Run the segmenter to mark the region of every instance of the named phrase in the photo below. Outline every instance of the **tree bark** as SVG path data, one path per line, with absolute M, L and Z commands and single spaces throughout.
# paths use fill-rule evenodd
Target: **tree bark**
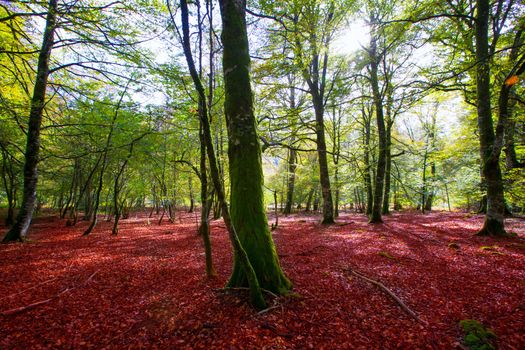
M 480 143 L 480 152 L 482 172 L 486 181 L 487 195 L 487 210 L 483 226 L 477 234 L 482 235 L 504 236 L 506 233 L 504 228 L 505 208 L 502 177 L 499 161 L 500 151 L 495 144 L 496 139 L 495 135 L 491 110 L 490 63 L 488 38 L 490 11 L 490 0 L 476 0 L 477 11 L 475 31 L 476 73 L 476 94 L 478 122 L 478 127 Z
M 14 160 L 12 156 L 2 147 L 2 177 L 8 203 L 7 215 L 5 221 L 5 226 L 11 226 L 14 222 L 14 213 L 16 198 L 16 186 L 15 181 L 16 175 L 14 169 Z
M 16 241 L 23 241 L 27 236 L 35 205 L 37 194 L 38 172 L 37 168 L 39 159 L 40 141 L 40 132 L 42 121 L 42 117 L 46 102 L 46 92 L 50 68 L 50 58 L 54 43 L 54 37 L 57 24 L 57 0 L 49 0 L 48 5 L 48 10 L 42 44 L 39 54 L 37 70 L 33 93 L 31 101 L 25 154 L 24 173 L 24 184 L 22 201 L 20 209 L 15 223 L 3 238 L 3 242 Z
M 382 210 L 385 172 L 386 166 L 386 132 L 383 111 L 383 107 L 378 78 L 378 64 L 379 60 L 377 56 L 377 46 L 376 39 L 372 34 L 370 53 L 370 78 L 375 108 L 377 128 L 378 132 L 378 147 L 379 149 L 377 163 L 374 189 L 373 204 L 369 219 L 369 223 L 382 223 L 381 210 Z
M 307 196 L 307 200 L 305 208 L 305 212 L 309 212 L 311 208 L 312 200 L 314 192 L 314 187 L 312 187 L 309 191 Z
M 297 165 L 296 162 L 297 162 L 296 151 L 290 148 L 288 158 L 288 170 L 287 185 L 286 200 L 286 204 L 283 213 L 286 215 L 291 214 L 293 206 L 293 202 L 295 183 L 295 177 L 296 177 L 295 173 Z
M 364 121 L 364 148 L 363 152 L 364 170 L 364 179 L 367 197 L 365 212 L 368 217 L 372 213 L 373 199 L 373 194 L 372 181 L 370 173 L 371 168 L 370 161 L 370 140 L 371 132 L 370 128 L 371 120 L 370 116 L 366 116 L 364 109 L 362 113 Z
M 115 179 L 114 184 L 113 198 L 114 202 L 114 224 L 112 230 L 112 235 L 118 235 L 118 226 L 124 204 L 124 202 L 119 204 L 119 197 L 121 188 L 120 181 L 121 178 L 128 163 L 131 158 L 133 150 L 134 143 L 133 141 L 130 145 L 129 151 L 127 156 L 120 168 Z
M 390 200 L 391 178 L 392 157 L 391 150 L 392 143 L 391 140 L 391 135 L 393 122 L 390 116 L 387 121 L 386 130 L 386 145 L 385 158 L 386 156 L 385 163 L 386 161 L 385 170 L 384 195 L 383 194 L 382 214 L 387 216 L 390 212 Z
M 189 42 L 189 29 L 188 10 L 186 0 L 181 0 L 181 7 L 183 30 L 183 49 L 195 87 L 199 95 L 200 107 L 204 112 L 200 114 L 212 178 L 225 223 L 234 252 L 234 268 L 227 286 L 249 286 L 251 304 L 258 308 L 264 308 L 266 304 L 261 291 L 261 286 L 279 293 L 287 292 L 291 285 L 280 269 L 276 252 L 270 235 L 262 202 L 262 173 L 260 148 L 255 130 L 255 120 L 252 107 L 252 97 L 249 78 L 249 56 L 245 17 L 245 1 L 220 0 L 220 7 L 223 24 L 222 40 L 224 49 L 223 62 L 226 95 L 225 108 L 229 129 L 229 139 L 230 175 L 232 191 L 232 218 L 227 204 L 221 180 L 212 138 L 205 100 L 205 91 L 196 71 Z M 244 152 L 236 153 L 240 150 L 258 151 L 258 154 L 250 154 L 251 158 L 247 165 L 252 165 L 249 174 L 243 173 Z M 238 207 L 253 205 L 247 210 L 255 210 L 255 214 Z M 252 224 L 262 217 L 264 222 L 258 226 Z M 251 185 L 247 195 L 243 186 Z M 230 149 L 237 146 L 236 150 Z M 258 262 L 263 262 L 262 267 Z M 239 230 L 235 224 L 239 224 Z M 245 203 L 246 198 L 249 203 Z
M 228 283 L 228 287 L 243 287 L 251 284 L 249 280 L 253 278 L 246 267 L 251 265 L 259 285 L 263 288 L 279 294 L 286 294 L 292 285 L 282 271 L 274 244 L 269 229 L 263 201 L 263 177 L 260 145 L 256 129 L 256 122 L 253 109 L 253 97 L 250 81 L 250 59 L 245 16 L 246 0 L 221 0 L 220 5 L 223 27 L 221 37 L 223 45 L 223 66 L 225 86 L 225 102 L 224 106 L 228 129 L 228 143 L 229 169 L 231 185 L 231 220 L 238 236 L 241 249 L 235 249 L 233 271 Z M 245 254 L 241 253 L 243 247 Z
M 324 116 L 324 103 L 321 96 L 314 93 L 312 95 L 312 100 L 314 105 L 316 121 L 316 136 L 320 178 L 321 192 L 323 200 L 323 215 L 322 224 L 330 224 L 334 223 L 333 201 L 330 182 L 328 166 L 326 141 L 325 137 Z

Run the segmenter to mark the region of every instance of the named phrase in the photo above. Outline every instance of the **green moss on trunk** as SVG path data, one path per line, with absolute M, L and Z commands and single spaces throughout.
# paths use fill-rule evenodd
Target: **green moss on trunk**
M 223 65 L 225 84 L 225 111 L 228 127 L 229 147 L 228 151 L 231 186 L 231 219 L 242 246 L 257 277 L 260 287 L 283 295 L 291 288 L 291 284 L 282 271 L 269 229 L 263 203 L 263 178 L 260 146 L 256 130 L 256 124 L 253 108 L 253 96 L 250 83 L 250 60 L 245 18 L 246 1 L 242 0 L 222 0 L 220 4 L 223 23 L 222 40 L 224 49 L 223 58 Z M 235 251 L 233 272 L 228 283 L 230 287 L 248 287 L 248 276 L 242 263 L 240 254 Z

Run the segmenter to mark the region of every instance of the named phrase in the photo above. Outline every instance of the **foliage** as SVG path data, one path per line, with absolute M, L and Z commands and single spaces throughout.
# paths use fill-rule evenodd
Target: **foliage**
M 462 329 L 464 333 L 464 341 L 467 347 L 472 350 L 491 350 L 496 349 L 494 342 L 496 338 L 496 334 L 490 329 L 486 328 L 478 321 L 470 319 L 460 320 L 459 324 Z

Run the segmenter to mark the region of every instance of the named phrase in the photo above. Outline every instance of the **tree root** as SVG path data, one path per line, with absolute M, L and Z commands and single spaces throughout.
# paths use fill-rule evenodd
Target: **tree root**
M 346 270 L 355 276 L 360 278 L 377 286 L 390 296 L 393 300 L 397 302 L 398 304 L 406 313 L 419 322 L 425 325 L 428 325 L 428 322 L 423 320 L 413 311 L 397 296 L 389 289 L 382 283 L 372 279 L 355 270 L 351 268 L 347 268 Z
M 79 285 L 72 287 L 68 287 L 64 289 L 50 298 L 43 300 L 24 306 L 7 310 L 0 312 L 0 316 L 8 316 L 16 314 L 48 303 L 58 298 L 62 295 L 73 290 L 85 285 L 90 282 L 93 278 L 99 271 L 98 270 L 91 274 L 85 282 Z

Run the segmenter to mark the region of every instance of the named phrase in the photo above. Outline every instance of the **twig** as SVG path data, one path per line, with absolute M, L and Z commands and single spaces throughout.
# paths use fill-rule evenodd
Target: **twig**
M 54 300 L 59 298 L 61 295 L 85 285 L 90 282 L 93 278 L 100 270 L 96 270 L 92 275 L 91 274 L 85 282 L 77 286 L 73 287 L 69 287 L 64 289 L 52 297 L 47 299 L 43 300 L 24 306 L 0 312 L 0 315 L 7 316 L 19 313 L 36 307 L 50 302 Z
M 40 286 L 48 283 L 53 281 L 57 279 L 57 277 L 55 277 L 50 279 L 49 279 L 38 284 L 23 290 L 16 293 L 12 294 L 0 299 L 1 300 L 7 299 L 21 294 L 25 292 L 36 288 Z
M 397 296 L 389 289 L 382 283 L 369 278 L 361 273 L 350 268 L 347 270 L 354 275 L 379 287 L 385 292 L 400 305 L 403 310 L 412 317 L 419 322 L 425 325 L 428 325 L 428 322 L 423 320 L 413 311 Z
M 230 291 L 228 290 L 235 291 L 248 291 L 251 289 L 247 287 L 225 287 L 221 289 L 216 290 L 218 291 L 221 292 Z M 278 298 L 278 296 L 274 293 L 268 290 L 264 289 L 261 288 L 261 291 L 270 295 L 275 298 Z
M 261 328 L 264 328 L 269 330 L 273 332 L 277 335 L 285 338 L 289 338 L 293 337 L 293 334 L 289 333 L 283 332 L 277 329 L 277 327 L 273 325 L 268 322 L 264 322 L 261 324 Z
M 277 308 L 281 307 L 283 305 L 277 304 L 262 310 L 256 313 L 259 315 L 263 314 Z

